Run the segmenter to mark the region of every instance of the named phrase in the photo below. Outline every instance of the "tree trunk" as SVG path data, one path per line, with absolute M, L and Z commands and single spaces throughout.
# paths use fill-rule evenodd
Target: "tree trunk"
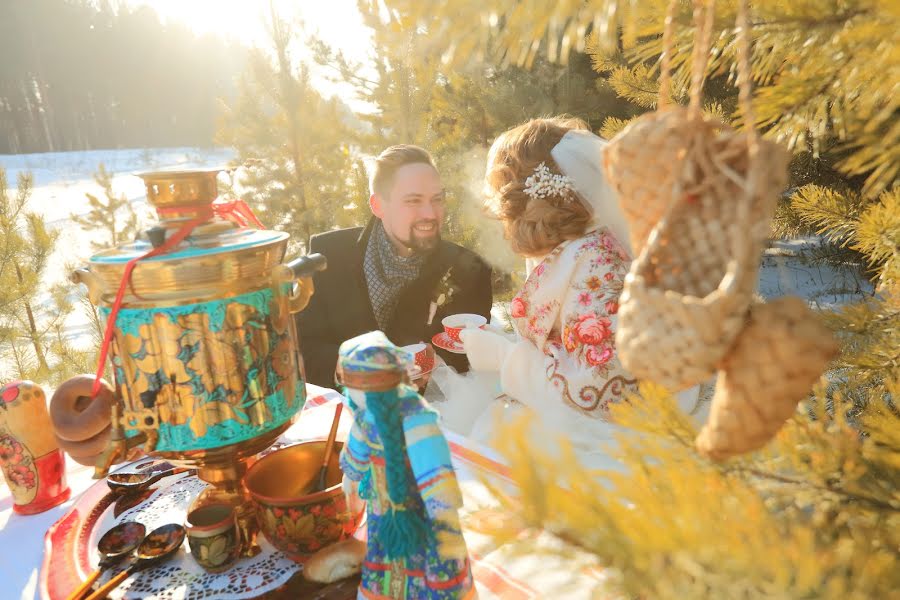
M 38 364 L 38 369 L 41 374 L 49 372 L 49 368 L 42 348 L 41 348 L 39 336 L 33 312 L 29 302 L 25 299 L 24 304 L 29 326 L 29 338 L 33 346 Z M 20 285 L 24 283 L 24 279 L 19 265 L 16 262 L 15 266 L 17 277 Z

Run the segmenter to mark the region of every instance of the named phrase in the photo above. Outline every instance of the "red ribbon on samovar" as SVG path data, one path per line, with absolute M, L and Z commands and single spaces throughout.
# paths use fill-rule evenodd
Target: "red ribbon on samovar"
M 186 212 L 196 213 L 197 217 L 205 221 L 215 216 L 231 221 L 240 227 L 246 227 L 250 222 L 260 229 L 264 229 L 264 227 L 247 203 L 242 200 L 226 201 L 218 200 L 211 204 L 171 207 L 162 207 L 156 209 L 159 216 L 164 218 L 171 215 L 182 214 Z
M 189 236 L 196 227 L 208 221 L 215 216 L 231 221 L 240 227 L 246 227 L 249 222 L 261 229 L 265 228 L 244 200 L 224 201 L 217 200 L 211 204 L 170 208 L 157 208 L 160 217 L 177 212 L 191 211 L 198 214 L 180 226 L 173 235 L 167 238 L 164 243 L 139 256 L 129 260 L 126 264 L 120 284 L 107 321 L 101 346 L 97 370 L 90 397 L 95 399 L 100 390 L 103 373 L 114 331 L 116 319 L 122 303 L 126 289 L 129 285 L 132 273 L 138 262 L 142 260 L 167 253 Z
M 215 214 L 220 217 L 230 220 L 243 227 L 252 222 L 258 229 L 264 229 L 264 227 L 247 203 L 242 200 L 235 200 L 233 201 L 224 201 L 216 202 L 211 205 Z

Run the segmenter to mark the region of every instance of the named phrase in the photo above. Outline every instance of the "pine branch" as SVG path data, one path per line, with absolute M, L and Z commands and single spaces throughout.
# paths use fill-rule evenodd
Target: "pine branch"
M 600 131 L 600 136 L 608 140 L 611 140 L 629 124 L 630 120 L 625 120 L 614 117 L 607 117 L 603 122 Z
M 618 95 L 629 100 L 642 107 L 652 109 L 656 107 L 659 94 L 659 88 L 658 83 L 652 75 L 651 69 L 639 63 L 632 68 L 620 67 L 615 68 L 608 77 L 608 81 Z
M 827 492 L 840 497 L 845 502 L 859 502 L 867 504 L 874 509 L 889 512 L 900 512 L 900 500 L 891 502 L 849 491 L 836 484 L 834 481 L 828 480 L 823 485 L 778 474 L 761 470 L 757 468 L 744 468 L 739 467 L 727 469 L 728 472 L 741 475 L 749 475 L 756 478 L 778 482 L 822 492 Z
M 855 232 L 853 248 L 867 256 L 871 265 L 881 265 L 881 280 L 900 280 L 900 187 L 896 187 L 892 190 L 881 195 L 878 202 L 868 207 L 859 218 Z
M 852 192 L 840 193 L 835 190 L 825 188 L 815 185 L 807 185 L 796 191 L 791 198 L 791 207 L 803 221 L 817 228 L 815 232 L 825 235 L 826 239 L 842 246 L 850 244 L 854 238 L 861 209 L 859 196 Z
M 822 16 L 818 15 L 780 16 L 776 18 L 752 21 L 750 25 L 752 29 L 780 29 L 792 33 L 798 30 L 808 31 L 819 28 L 836 29 L 846 26 L 853 19 L 863 16 L 875 16 L 870 9 L 854 8 L 845 12 Z

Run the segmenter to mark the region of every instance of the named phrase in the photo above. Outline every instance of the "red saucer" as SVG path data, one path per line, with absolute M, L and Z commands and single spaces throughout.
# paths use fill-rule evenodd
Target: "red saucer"
M 464 354 L 465 352 L 463 344 L 452 340 L 445 332 L 441 332 L 432 337 L 432 344 L 444 350 L 457 354 Z

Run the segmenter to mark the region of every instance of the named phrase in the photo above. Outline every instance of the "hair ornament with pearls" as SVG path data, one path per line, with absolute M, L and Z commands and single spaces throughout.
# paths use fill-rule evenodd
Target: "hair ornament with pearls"
M 571 199 L 571 194 L 575 191 L 572 180 L 568 176 L 552 173 L 546 163 L 542 162 L 535 169 L 532 175 L 526 178 L 524 191 L 531 199 L 542 199 L 550 197 L 566 196 Z

